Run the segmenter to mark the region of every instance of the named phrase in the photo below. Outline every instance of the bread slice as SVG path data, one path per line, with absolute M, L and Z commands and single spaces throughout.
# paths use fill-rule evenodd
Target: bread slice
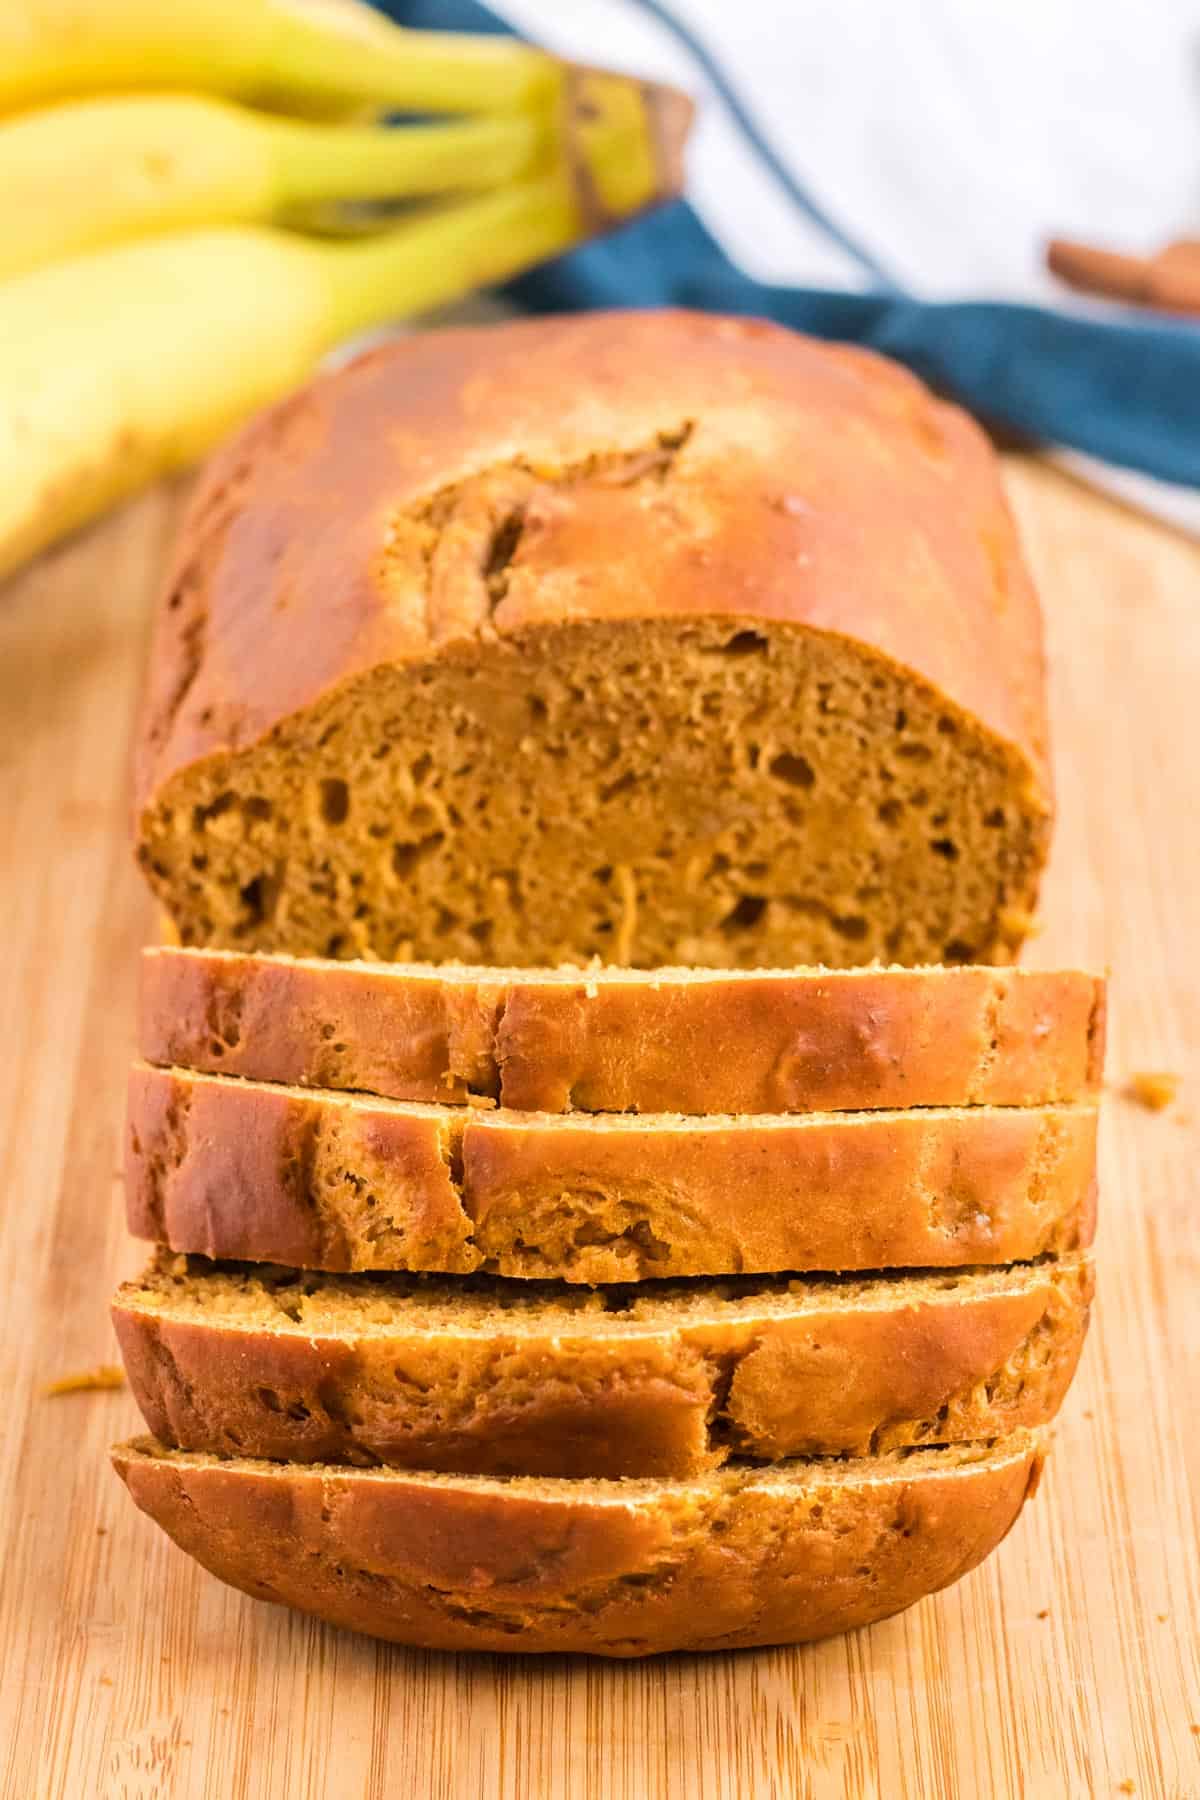
M 1093 1282 L 1089 1259 L 1078 1256 L 997 1270 L 872 1279 L 705 1283 L 591 1292 L 475 1278 L 354 1276 L 341 1279 L 259 1267 L 224 1267 L 161 1253 L 140 1279 L 117 1291 L 112 1316 L 135 1397 L 155 1437 L 184 1449 L 278 1460 L 371 1463 L 473 1474 L 571 1477 L 692 1476 L 738 1457 L 858 1454 L 995 1437 L 1054 1417 L 1069 1384 L 1083 1343 Z
M 427 334 L 371 352 L 263 416 L 211 466 L 184 526 L 160 616 L 139 764 L 137 839 L 142 866 L 187 944 L 386 959 L 766 966 L 1009 961 L 1029 928 L 1050 825 L 1041 623 L 989 445 L 971 421 L 883 359 L 757 322 L 660 312 L 599 315 Z
M 670 1276 L 958 1266 L 1008 1262 L 1087 1246 L 1093 1230 L 1096 1112 L 1093 1102 L 1061 1107 L 753 1116 L 553 1115 L 432 1106 L 280 1086 L 138 1064 L 131 1070 L 126 1194 L 130 1231 L 183 1252 L 309 1268 L 487 1272 L 592 1283 Z
M 691 969 L 548 971 L 360 964 L 157 947 L 144 952 L 139 1047 L 148 1061 L 277 1082 L 363 1090 L 402 1100 L 456 1102 L 483 1097 L 523 1111 L 750 1113 L 976 1104 L 1023 1105 L 1071 1101 L 1095 1091 L 1102 1074 L 1105 982 L 1088 974 L 981 968 L 756 971 L 732 974 Z
M 690 1482 L 496 1479 L 236 1460 L 165 1450 L 150 1438 L 115 1448 L 112 1460 L 137 1505 L 212 1574 L 256 1597 L 289 1604 L 334 1624 L 405 1644 L 447 1650 L 574 1652 L 627 1657 L 673 1650 L 712 1650 L 815 1639 L 875 1621 L 907 1607 L 974 1568 L 1004 1537 L 1037 1482 L 1042 1456 L 1037 1435 L 1021 1431 L 993 1444 L 905 1452 L 854 1460 L 784 1462 L 763 1468 L 733 1465 Z

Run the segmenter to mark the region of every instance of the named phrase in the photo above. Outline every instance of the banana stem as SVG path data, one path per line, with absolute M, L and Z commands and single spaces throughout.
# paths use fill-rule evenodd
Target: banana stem
M 560 78 L 555 58 L 515 40 L 453 33 L 412 31 L 396 26 L 365 8 L 320 7 L 312 11 L 279 3 L 260 95 L 265 100 L 305 91 L 325 98 L 335 91 L 399 111 L 472 113 L 526 109 L 553 92 Z
M 574 186 L 565 169 L 447 207 L 374 238 L 320 249 L 329 283 L 332 331 L 334 340 L 396 318 L 447 303 L 476 288 L 496 283 L 567 249 L 584 234 L 584 221 Z
M 517 114 L 503 114 L 464 123 L 385 129 L 321 126 L 281 120 L 260 121 L 274 157 L 277 205 L 351 197 L 361 200 L 431 195 L 454 189 L 492 188 L 530 174 L 548 154 L 550 121 Z
M 564 87 L 555 127 L 559 152 L 552 170 L 486 194 L 436 208 L 379 237 L 322 247 L 331 327 L 338 338 L 403 315 L 423 311 L 504 279 L 558 254 L 680 189 L 681 151 L 690 118 L 690 104 L 672 90 L 563 69 Z

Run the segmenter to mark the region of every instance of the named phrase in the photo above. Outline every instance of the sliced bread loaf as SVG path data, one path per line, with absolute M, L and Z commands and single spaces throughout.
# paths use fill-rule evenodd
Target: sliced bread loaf
M 139 1044 L 148 1061 L 277 1082 L 369 1091 L 401 1100 L 459 1102 L 479 1096 L 524 1111 L 751 1113 L 977 1104 L 1022 1105 L 1072 1101 L 1094 1091 L 1101 1077 L 1104 1046 L 1104 982 L 1086 973 L 962 968 L 756 971 L 734 974 L 695 970 L 490 970 L 462 967 L 370 965 L 159 947 L 144 953 Z
M 690 1284 L 592 1292 L 476 1278 L 356 1276 L 341 1279 L 259 1267 L 227 1267 L 161 1254 L 140 1279 L 119 1289 L 112 1314 L 133 1391 L 150 1429 L 162 1442 L 190 1450 L 277 1460 L 370 1463 L 472 1474 L 572 1477 L 692 1476 L 739 1456 L 761 1459 L 880 1451 L 991 1438 L 1052 1419 L 1069 1384 L 1083 1342 L 1092 1287 L 1090 1262 L 1079 1256 L 998 1270 L 891 1278 Z
M 545 320 L 422 335 L 369 353 L 262 417 L 212 465 L 185 524 L 161 613 L 140 755 L 137 835 L 142 866 L 186 943 L 328 955 L 531 964 L 600 959 L 642 966 L 1008 962 L 1029 928 L 1050 822 L 1040 618 L 987 441 L 970 421 L 885 360 L 758 322 L 660 312 Z
M 126 1194 L 130 1230 L 179 1251 L 307 1268 L 472 1271 L 593 1283 L 691 1275 L 937 1267 L 1006 1262 L 1087 1246 L 1094 1226 L 1095 1104 L 1036 1108 L 915 1109 L 902 1112 L 725 1116 L 526 1114 L 373 1099 L 140 1065 L 131 1070 Z
M 1042 1458 L 1036 1434 L 1020 1432 L 993 1444 L 894 1453 L 876 1458 L 727 1467 L 691 1482 L 497 1479 L 215 1458 L 165 1450 L 151 1439 L 117 1447 L 112 1460 L 137 1505 L 210 1572 L 255 1597 L 283 1602 L 331 1623 L 401 1643 L 448 1650 L 581 1652 L 624 1657 L 674 1650 L 711 1650 L 815 1639 L 872 1622 L 907 1607 L 974 1568 L 1006 1535 L 1038 1477 Z

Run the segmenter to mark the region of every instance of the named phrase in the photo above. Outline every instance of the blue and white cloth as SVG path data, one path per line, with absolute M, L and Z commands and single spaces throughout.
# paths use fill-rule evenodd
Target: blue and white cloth
M 774 317 L 805 331 L 864 343 L 897 357 L 986 419 L 1046 446 L 1088 476 L 1200 532 L 1200 323 L 1069 296 L 1043 270 L 1044 241 L 1055 234 L 1140 252 L 1200 230 L 1200 0 L 909 0 L 895 8 L 880 0 L 493 0 L 380 0 L 399 22 L 425 28 L 516 31 L 576 60 L 631 70 L 687 88 L 701 104 L 689 164 L 688 198 L 509 285 L 505 295 L 529 311 L 676 304 Z

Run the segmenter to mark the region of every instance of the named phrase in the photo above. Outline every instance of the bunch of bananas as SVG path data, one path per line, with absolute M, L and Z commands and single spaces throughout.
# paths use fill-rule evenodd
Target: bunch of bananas
M 324 352 L 353 332 L 446 302 L 554 255 L 677 191 L 690 105 L 675 91 L 567 64 L 517 41 L 404 31 L 352 0 L 7 0 L 0 7 L 0 575 L 157 475 L 192 462 L 241 419 L 305 379 Z M 331 204 L 346 202 L 411 202 L 384 230 L 373 208 L 329 214 Z M 388 112 L 416 115 L 419 122 L 394 129 L 370 122 Z

